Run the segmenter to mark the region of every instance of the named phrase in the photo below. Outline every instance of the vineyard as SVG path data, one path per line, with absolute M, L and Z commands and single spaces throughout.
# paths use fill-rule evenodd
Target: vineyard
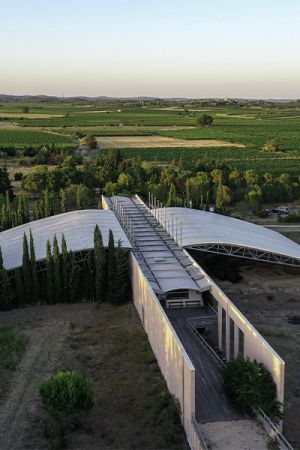
M 67 147 L 73 144 L 69 138 L 63 135 L 47 132 L 14 128 L 8 129 L 0 128 L 0 147 L 4 147 L 13 146 L 17 148 L 22 148 L 28 146 L 32 146 L 34 147 L 42 145 L 51 144 L 57 144 L 63 147 Z
M 18 148 L 29 146 L 35 147 L 48 144 L 55 144 L 62 148 L 75 147 L 79 144 L 78 135 L 96 135 L 101 144 L 101 136 L 161 136 L 190 141 L 203 140 L 216 140 L 245 145 L 245 148 L 225 147 L 205 147 L 200 144 L 196 148 L 194 143 L 183 148 L 183 143 L 173 148 L 162 148 L 158 145 L 153 148 L 128 148 L 122 150 L 125 156 L 164 163 L 182 159 L 191 168 L 199 159 L 223 161 L 241 170 L 254 169 L 258 172 L 278 174 L 285 172 L 295 175 L 300 174 L 300 110 L 298 104 L 294 106 L 229 105 L 219 105 L 206 107 L 194 101 L 187 105 L 177 102 L 170 103 L 158 102 L 153 106 L 150 101 L 145 107 L 139 102 L 118 102 L 93 104 L 53 103 L 36 103 L 28 104 L 29 113 L 22 112 L 23 106 L 19 103 L 0 104 L 0 147 L 11 146 Z M 196 117 L 201 113 L 209 114 L 215 119 L 212 127 L 196 127 Z M 263 144 L 272 139 L 276 141 L 279 151 L 271 154 L 262 151 Z
M 279 175 L 286 172 L 292 175 L 300 175 L 300 157 L 293 157 L 283 154 L 279 154 L 275 156 L 272 154 L 247 148 L 242 149 L 234 147 L 207 147 L 205 148 L 159 148 L 127 149 L 122 149 L 122 154 L 127 158 L 140 158 L 141 160 L 154 161 L 160 163 L 169 163 L 174 160 L 178 161 L 182 160 L 188 167 L 193 167 L 199 160 L 206 161 L 212 161 L 226 162 L 232 167 L 242 171 L 252 169 L 261 174 L 268 173 L 275 175 Z

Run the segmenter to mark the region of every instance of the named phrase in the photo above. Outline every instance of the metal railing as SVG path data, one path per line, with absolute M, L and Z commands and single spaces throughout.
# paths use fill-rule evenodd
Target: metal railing
M 294 449 L 283 435 L 279 429 L 265 413 L 262 409 L 258 408 L 253 408 L 253 410 L 255 414 L 258 421 L 263 425 L 270 437 L 276 439 L 281 450 L 294 450 Z
M 186 322 L 187 325 L 191 332 L 192 332 L 195 334 L 196 338 L 201 345 L 216 358 L 218 362 L 222 367 L 226 365 L 225 364 L 223 360 L 220 357 L 208 343 L 201 335 L 198 331 L 193 325 L 193 324 L 188 321 L 190 319 L 187 319 Z
M 192 418 L 192 424 L 195 432 L 198 438 L 203 450 L 208 450 L 208 445 L 205 438 L 200 426 L 201 425 L 197 422 L 195 417 L 193 413 Z

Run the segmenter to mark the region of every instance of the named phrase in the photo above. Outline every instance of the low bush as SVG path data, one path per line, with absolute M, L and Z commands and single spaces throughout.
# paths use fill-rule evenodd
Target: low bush
M 16 172 L 14 175 L 14 180 L 17 181 L 21 181 L 23 177 L 23 173 L 21 172 Z
M 13 327 L 2 327 L 0 330 L 0 369 L 2 365 L 3 369 L 15 369 L 18 363 L 21 356 L 25 349 L 25 338 L 21 332 L 17 329 Z
M 251 411 L 253 407 L 260 408 L 271 418 L 276 421 L 280 420 L 282 416 L 281 410 L 281 406 L 277 399 L 277 393 L 276 386 L 269 371 L 260 363 L 239 356 L 234 360 L 228 363 L 224 369 L 224 379 L 225 387 L 228 391 L 232 399 L 242 410 Z
M 94 395 L 91 383 L 84 374 L 72 371 L 63 372 L 59 370 L 55 375 L 50 377 L 41 384 L 40 389 L 40 393 L 44 408 L 49 415 L 56 421 L 63 422 L 66 418 L 76 414 L 77 415 L 87 415 L 94 406 Z

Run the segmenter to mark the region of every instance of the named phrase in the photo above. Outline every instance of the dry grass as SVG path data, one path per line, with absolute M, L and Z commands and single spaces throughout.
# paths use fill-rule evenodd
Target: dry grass
M 245 147 L 244 145 L 231 143 L 225 141 L 204 139 L 202 140 L 188 140 L 157 136 L 135 136 L 131 137 L 127 136 L 110 136 L 108 137 L 98 137 L 97 140 L 99 147 L 103 149 L 110 148 L 180 148 L 184 147 L 188 148 L 201 147 Z
M 0 440 L 10 449 L 37 448 L 41 449 L 49 447 L 49 437 L 46 440 L 43 415 L 38 393 L 38 387 L 43 378 L 59 370 L 74 370 L 84 372 L 92 382 L 95 393 L 96 404 L 87 421 L 81 428 L 68 431 L 67 435 L 70 449 L 92 450 L 101 448 L 110 449 L 166 449 L 187 450 L 188 446 L 172 400 L 170 396 L 135 310 L 132 304 L 119 307 L 113 307 L 109 305 L 82 304 L 68 305 L 67 304 L 27 308 L 0 314 L 0 323 L 19 326 L 29 338 L 24 362 L 20 368 L 6 403 L 0 406 Z M 51 427 L 49 435 L 53 437 Z M 5 435 L 7 429 L 12 430 Z M 1 436 L 1 429 L 5 437 Z

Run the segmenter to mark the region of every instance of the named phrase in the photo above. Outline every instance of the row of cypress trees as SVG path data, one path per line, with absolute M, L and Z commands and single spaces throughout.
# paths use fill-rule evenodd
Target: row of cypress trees
M 61 239 L 61 252 L 55 235 L 52 244 L 48 240 L 46 246 L 46 260 L 44 269 L 38 270 L 35 253 L 34 240 L 30 230 L 29 240 L 24 232 L 23 239 L 23 249 L 22 266 L 14 271 L 14 278 L 9 276 L 3 265 L 2 253 L 0 247 L 0 309 L 8 309 L 15 306 L 27 304 L 67 302 L 73 302 L 83 300 L 102 302 L 106 301 L 114 304 L 118 304 L 128 301 L 130 296 L 130 286 L 128 272 L 128 258 L 119 241 L 115 247 L 113 232 L 109 230 L 109 239 L 107 251 L 104 246 L 101 233 L 97 225 L 94 231 L 94 248 L 88 251 L 84 262 L 80 264 L 76 262 L 74 253 L 68 250 L 64 234 Z
M 25 195 L 18 195 L 14 200 L 14 207 L 12 212 L 11 205 L 9 191 L 6 192 L 5 200 L 1 207 L 0 224 L 0 232 L 16 226 L 29 222 L 30 218 L 29 213 L 28 203 Z

